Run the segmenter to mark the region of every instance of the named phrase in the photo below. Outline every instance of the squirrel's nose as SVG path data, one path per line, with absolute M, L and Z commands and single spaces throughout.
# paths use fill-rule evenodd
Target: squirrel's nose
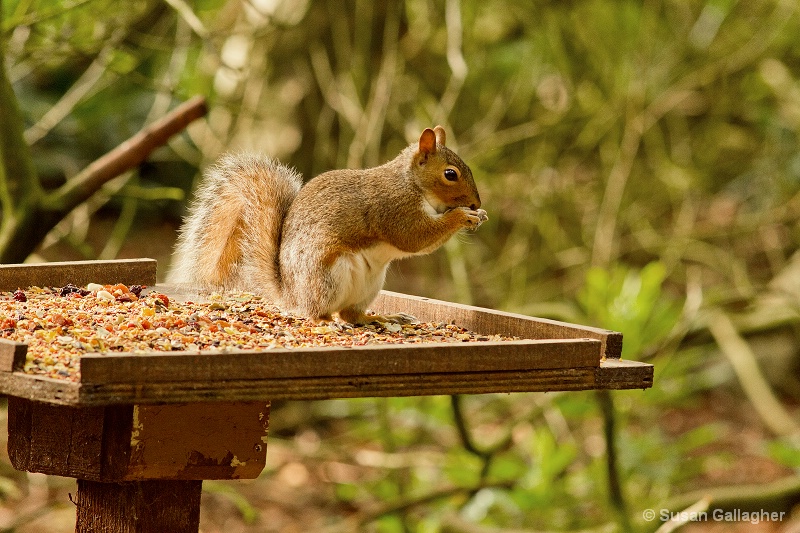
M 473 198 L 475 201 L 471 204 L 470 209 L 472 210 L 476 210 L 480 208 L 482 203 L 481 200 L 476 191 Z

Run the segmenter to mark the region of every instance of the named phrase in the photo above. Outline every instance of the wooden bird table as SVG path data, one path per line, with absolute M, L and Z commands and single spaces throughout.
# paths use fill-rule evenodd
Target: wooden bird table
M 202 480 L 256 478 L 265 466 L 270 400 L 309 400 L 338 398 L 603 389 L 644 389 L 652 386 L 653 365 L 621 360 L 622 334 L 615 332 L 383 291 L 372 307 L 375 312 L 407 312 L 425 322 L 451 322 L 480 334 L 513 336 L 524 340 L 512 341 L 286 349 L 218 354 L 179 352 L 91 354 L 81 357 L 79 383 L 24 373 L 26 345 L 0 342 L 0 392 L 8 396 L 8 450 L 13 466 L 20 470 L 77 478 L 77 533 L 197 533 Z M 125 283 L 152 286 L 156 285 L 156 261 L 148 259 L 1 266 L 0 290 L 11 291 L 21 287 Z M 174 288 L 158 286 L 160 293 L 175 294 Z

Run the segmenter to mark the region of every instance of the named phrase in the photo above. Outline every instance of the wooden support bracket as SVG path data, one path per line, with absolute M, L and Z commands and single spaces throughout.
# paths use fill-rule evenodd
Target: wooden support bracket
M 269 410 L 267 402 L 231 402 L 155 405 L 129 405 L 90 407 L 62 406 L 9 397 L 8 407 L 9 427 L 8 451 L 13 466 L 21 470 L 102 482 L 114 482 L 163 479 L 186 480 L 256 478 L 265 466 Z

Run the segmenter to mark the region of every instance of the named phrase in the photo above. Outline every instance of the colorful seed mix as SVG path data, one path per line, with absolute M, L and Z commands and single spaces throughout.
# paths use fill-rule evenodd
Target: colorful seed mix
M 84 288 L 68 285 L 62 288 L 33 287 L 12 292 L 0 292 L 0 338 L 28 344 L 25 372 L 60 379 L 80 381 L 80 355 L 88 353 L 129 352 L 136 353 L 179 351 L 222 353 L 238 350 L 267 350 L 277 348 L 303 348 L 319 346 L 355 346 L 433 342 L 460 342 L 509 340 L 505 337 L 479 335 L 452 324 L 422 323 L 407 325 L 392 324 L 359 326 L 314 324 L 304 319 L 282 313 L 268 302 L 253 294 L 211 295 L 206 303 L 178 302 L 157 291 L 146 291 L 140 286 L 90 284 Z

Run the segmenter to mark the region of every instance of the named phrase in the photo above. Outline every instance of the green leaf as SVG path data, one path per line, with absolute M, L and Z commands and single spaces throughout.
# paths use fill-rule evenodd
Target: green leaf
M 770 442 L 767 446 L 769 456 L 780 463 L 791 468 L 800 470 L 800 446 L 798 446 L 796 442 L 792 442 L 788 440 L 782 440 L 781 439 Z

